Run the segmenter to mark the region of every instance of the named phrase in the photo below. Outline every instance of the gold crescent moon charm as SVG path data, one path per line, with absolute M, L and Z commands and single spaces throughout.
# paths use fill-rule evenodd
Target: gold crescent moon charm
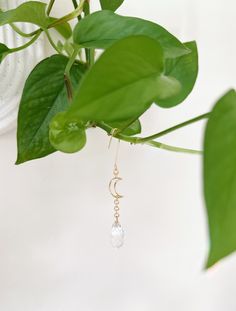
M 113 177 L 115 178 L 112 178 L 109 184 L 109 190 L 111 194 L 115 199 L 119 199 L 123 197 L 122 195 L 118 193 L 116 187 L 117 187 L 117 183 L 122 180 L 122 178 L 117 176 Z

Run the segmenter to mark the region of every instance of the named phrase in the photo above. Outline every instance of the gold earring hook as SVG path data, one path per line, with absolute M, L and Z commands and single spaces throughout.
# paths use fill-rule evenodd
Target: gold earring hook
M 110 137 L 111 136 L 109 141 L 108 148 L 109 149 L 110 149 L 112 141 L 112 139 L 113 139 L 115 134 L 117 134 L 115 133 L 119 131 L 119 129 L 117 128 L 113 128 L 110 133 Z

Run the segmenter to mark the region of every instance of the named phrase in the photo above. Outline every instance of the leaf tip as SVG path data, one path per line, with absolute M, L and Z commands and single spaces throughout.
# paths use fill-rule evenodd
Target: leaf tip
M 22 156 L 21 158 L 19 154 L 18 153 L 17 158 L 15 162 L 15 165 L 19 165 L 25 162 L 26 161 L 22 159 Z

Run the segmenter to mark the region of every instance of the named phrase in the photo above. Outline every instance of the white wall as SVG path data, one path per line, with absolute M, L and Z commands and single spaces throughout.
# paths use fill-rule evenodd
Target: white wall
M 201 157 L 170 153 L 146 146 L 132 147 L 122 142 L 120 156 L 120 171 L 124 180 L 119 189 L 126 195 L 122 202 L 122 222 L 126 231 L 125 246 L 117 251 L 110 246 L 109 240 L 113 204 L 107 188 L 112 172 L 114 148 L 108 152 L 108 137 L 98 130 L 91 130 L 88 135 L 88 144 L 82 152 L 72 155 L 57 153 L 47 158 L 14 167 L 16 155 L 16 141 L 14 132 L 0 137 L 0 311 L 156 311 L 200 311 L 236 311 L 235 295 L 236 255 L 229 258 L 208 272 L 202 271 L 207 250 L 207 233 L 205 213 L 202 195 Z M 200 53 L 200 74 L 195 90 L 185 103 L 171 110 L 165 110 L 155 107 L 143 117 L 144 133 L 152 133 L 189 118 L 208 111 L 217 97 L 236 83 L 235 72 L 236 65 L 235 16 L 236 5 L 234 0 L 197 1 L 183 0 L 148 1 L 126 0 L 119 13 L 147 18 L 162 24 L 184 40 L 197 39 Z M 201 149 L 203 125 L 199 123 L 162 139 L 162 142 Z M 68 6 L 68 0 L 57 1 L 57 12 Z

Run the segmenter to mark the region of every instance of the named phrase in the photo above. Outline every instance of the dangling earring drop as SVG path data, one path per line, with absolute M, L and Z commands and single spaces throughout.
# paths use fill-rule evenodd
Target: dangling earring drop
M 114 222 L 112 226 L 111 233 L 111 242 L 113 247 L 118 248 L 122 247 L 124 243 L 124 231 L 121 225 L 119 220 L 120 218 L 120 200 L 123 196 L 118 193 L 116 187 L 118 182 L 122 180 L 122 179 L 119 175 L 118 165 L 117 164 L 120 141 L 118 141 L 118 143 L 116 153 L 115 161 L 113 173 L 113 178 L 110 180 L 109 185 L 109 189 L 110 193 L 114 199 Z

